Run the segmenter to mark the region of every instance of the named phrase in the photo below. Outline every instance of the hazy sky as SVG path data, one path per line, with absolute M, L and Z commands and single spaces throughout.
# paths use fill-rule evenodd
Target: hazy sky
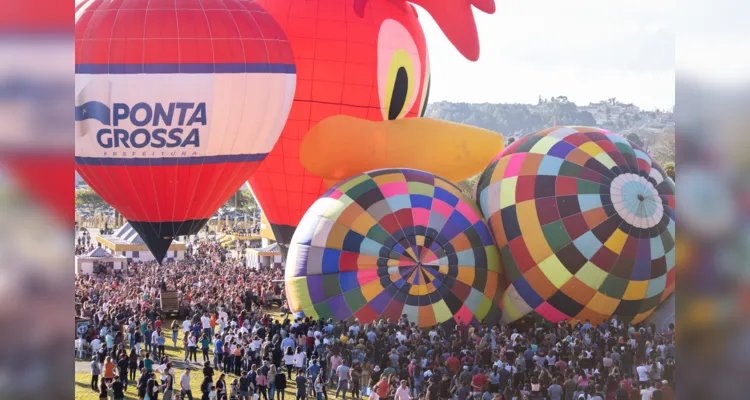
M 474 63 L 467 61 L 457 52 L 424 10 L 418 8 L 428 43 L 433 79 L 429 101 L 445 100 L 471 102 L 536 102 L 539 96 L 565 95 L 578 104 L 614 97 L 647 109 L 672 107 L 674 103 L 674 81 L 675 47 L 672 16 L 675 0 L 528 0 L 522 1 L 496 0 L 497 12 L 491 16 L 475 10 L 481 46 L 480 60 Z

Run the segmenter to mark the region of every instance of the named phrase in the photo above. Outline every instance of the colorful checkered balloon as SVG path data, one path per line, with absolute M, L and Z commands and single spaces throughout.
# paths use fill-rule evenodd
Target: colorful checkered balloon
M 534 312 L 552 322 L 586 320 L 597 323 L 614 315 L 635 322 L 643 320 L 674 290 L 675 267 L 675 185 L 658 163 L 636 145 L 618 135 L 595 128 L 573 127 L 554 127 L 516 141 L 495 159 L 480 178 L 477 189 L 478 203 L 489 224 L 499 250 L 506 281 L 509 285 L 503 295 L 503 321 L 510 322 Z
M 496 322 L 500 319 L 500 286 L 499 256 L 488 228 L 477 206 L 449 181 L 425 172 L 405 169 L 384 169 L 357 175 L 334 186 L 315 202 L 302 219 L 293 237 L 286 265 L 286 287 L 289 304 L 295 315 L 346 320 L 353 317 L 366 324 L 383 317 L 396 322 L 404 313 L 409 321 L 425 327 L 438 325 L 454 326 L 458 323 Z

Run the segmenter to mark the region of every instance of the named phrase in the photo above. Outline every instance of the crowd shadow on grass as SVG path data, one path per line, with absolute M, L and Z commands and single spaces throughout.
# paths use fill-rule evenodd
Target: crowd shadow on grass
M 75 386 L 78 386 L 85 389 L 91 390 L 91 386 L 90 385 L 83 382 L 76 381 L 75 384 Z

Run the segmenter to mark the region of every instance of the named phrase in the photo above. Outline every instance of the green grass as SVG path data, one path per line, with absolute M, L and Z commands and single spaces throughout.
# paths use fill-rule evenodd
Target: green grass
M 90 388 L 91 373 L 75 373 L 75 400 L 98 400 L 98 394 Z M 182 360 L 184 355 L 184 351 L 181 346 L 181 340 L 178 339 L 178 347 L 171 346 L 172 342 L 171 338 L 172 330 L 167 328 L 171 323 L 171 321 L 166 321 L 161 329 L 165 334 L 166 339 L 165 351 L 170 360 Z M 200 366 L 195 364 L 192 365 L 191 378 L 191 387 L 193 395 L 195 399 L 200 399 L 200 385 L 203 379 L 202 368 L 202 362 Z M 293 378 L 287 381 L 285 400 L 294 400 L 295 397 L 296 385 Z M 125 395 L 125 399 L 137 399 L 136 383 L 131 382 Z M 175 388 L 179 387 L 179 379 L 184 370 L 179 368 L 175 368 Z M 225 380 L 228 389 L 232 379 L 240 377 L 233 374 L 228 374 Z M 334 400 L 335 386 L 332 391 L 329 384 L 329 399 Z M 202 361 L 202 357 L 199 350 L 198 355 L 198 360 Z M 218 373 L 215 373 L 214 379 L 218 379 Z M 178 391 L 180 390 L 176 390 L 175 395 L 176 400 Z M 350 392 L 346 397 L 350 399 Z

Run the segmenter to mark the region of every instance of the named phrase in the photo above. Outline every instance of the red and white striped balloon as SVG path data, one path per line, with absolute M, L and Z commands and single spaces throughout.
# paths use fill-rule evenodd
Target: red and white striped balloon
M 174 236 L 192 234 L 200 230 L 219 207 L 239 189 L 274 146 L 287 119 L 294 95 L 296 76 L 292 51 L 284 33 L 272 16 L 252 0 L 81 0 L 76 3 L 75 45 L 76 103 L 76 169 L 84 180 L 106 201 L 122 214 L 140 234 L 159 261 Z

